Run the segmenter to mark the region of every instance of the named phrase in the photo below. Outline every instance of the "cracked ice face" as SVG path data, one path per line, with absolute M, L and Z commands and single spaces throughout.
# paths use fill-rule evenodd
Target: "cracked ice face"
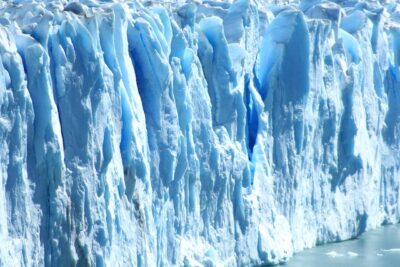
M 0 265 L 129 265 L 134 266 L 195 265 L 252 265 L 285 262 L 294 252 L 322 243 L 352 238 L 373 227 L 399 220 L 399 165 L 400 99 L 399 94 L 400 8 L 397 3 L 303 1 L 299 4 L 278 5 L 251 0 L 194 2 L 174 1 L 170 3 L 131 1 L 44 1 L 22 0 L 0 2 L 0 242 L 4 245 L 0 252 Z

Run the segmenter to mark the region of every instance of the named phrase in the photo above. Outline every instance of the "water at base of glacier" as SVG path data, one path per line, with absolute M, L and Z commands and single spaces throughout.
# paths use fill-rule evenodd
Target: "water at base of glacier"
M 307 250 L 296 255 L 283 266 L 288 267 L 361 267 L 398 267 L 400 264 L 400 224 L 382 227 L 366 233 L 356 239 L 343 242 L 334 243 L 321 246 Z

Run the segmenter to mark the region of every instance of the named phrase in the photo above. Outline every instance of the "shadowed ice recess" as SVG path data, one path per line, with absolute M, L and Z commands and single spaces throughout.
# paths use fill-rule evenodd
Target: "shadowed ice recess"
M 381 225 L 400 222 L 400 5 L 394 1 L 371 2 L 306 0 L 285 5 L 256 0 L 218 1 L 126 1 L 8 0 L 0 3 L 0 266 L 252 266 L 285 262 L 295 253 L 317 245 L 350 239 Z

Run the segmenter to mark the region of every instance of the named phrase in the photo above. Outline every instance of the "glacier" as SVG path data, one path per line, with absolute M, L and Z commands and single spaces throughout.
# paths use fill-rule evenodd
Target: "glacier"
M 238 0 L 234 1 L 204 1 L 6 0 L 0 3 L 0 266 L 251 266 L 282 263 L 301 250 L 325 243 L 351 239 L 372 228 L 400 221 L 400 4 L 395 1 L 327 1 L 323 0 L 283 1 Z

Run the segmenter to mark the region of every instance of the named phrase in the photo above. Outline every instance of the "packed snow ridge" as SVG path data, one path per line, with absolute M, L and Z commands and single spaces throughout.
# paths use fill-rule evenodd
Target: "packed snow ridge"
M 400 218 L 400 3 L 311 0 L 283 5 L 268 4 L 261 1 L 239 0 L 232 3 L 208 1 L 167 3 L 130 1 L 120 2 L 83 0 L 79 2 L 58 1 L 8 0 L 0 4 L 0 266 L 241 266 L 281 263 L 302 249 L 329 242 L 349 239 L 381 224 L 398 222 Z

